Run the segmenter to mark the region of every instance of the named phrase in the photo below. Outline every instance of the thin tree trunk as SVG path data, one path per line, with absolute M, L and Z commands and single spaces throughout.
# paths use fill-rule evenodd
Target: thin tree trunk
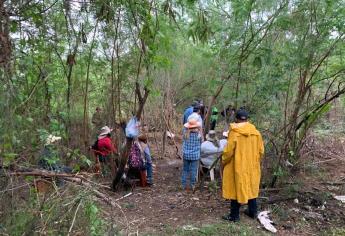
M 5 1 L 4 0 L 0 0 L 0 66 L 4 68 L 5 71 L 8 76 L 11 74 L 10 71 L 10 63 L 11 59 L 12 49 L 9 31 L 10 21 L 9 15 L 6 8 L 5 7 L 4 3 Z
M 119 167 L 115 176 L 112 182 L 112 190 L 116 190 L 124 173 L 126 163 L 127 163 L 128 158 L 130 149 L 131 149 L 133 143 L 133 139 L 129 138 L 126 137 L 126 141 L 124 146 L 121 150 L 120 152 Z M 140 99 L 141 95 L 138 94 L 139 99 L 138 100 L 139 106 L 137 110 L 136 115 L 137 119 L 140 120 L 143 110 L 145 104 L 149 94 L 149 90 L 145 88 L 145 93 L 143 97 Z
M 90 66 L 92 59 L 92 52 L 95 40 L 96 30 L 97 32 L 98 21 L 97 21 L 94 29 L 93 36 L 92 40 L 88 57 L 87 72 L 86 77 L 86 81 L 84 99 L 84 115 L 83 119 L 84 135 L 84 144 L 85 148 L 87 148 L 89 144 L 88 131 L 88 111 L 87 107 L 88 99 L 88 94 L 89 78 Z
M 166 139 L 167 125 L 164 121 L 163 123 L 163 127 L 162 138 L 162 142 L 161 157 L 164 158 L 166 149 Z M 165 114 L 166 110 L 165 112 L 166 102 L 166 93 L 164 93 L 163 98 L 162 107 L 161 112 L 162 110 L 161 116 L 162 114 L 162 119 L 163 121 L 166 120 Z
M 124 173 L 126 163 L 127 163 L 128 158 L 130 149 L 131 149 L 133 143 L 133 139 L 126 137 L 126 141 L 124 146 L 121 150 L 120 152 L 119 167 L 115 176 L 112 182 L 112 186 L 111 186 L 114 191 L 117 189 L 118 185 L 119 184 Z M 135 116 L 139 121 L 141 117 L 143 112 L 144 106 L 147 100 L 148 96 L 150 92 L 148 88 L 144 86 L 144 95 L 141 93 L 139 81 L 138 81 L 140 73 L 143 51 L 140 55 L 139 60 L 137 72 L 136 82 L 135 85 L 135 92 L 136 96 L 134 97 L 138 97 L 138 107 Z M 148 69 L 147 72 L 148 74 Z
M 222 83 L 217 89 L 215 94 L 211 96 L 208 106 L 208 109 L 205 117 L 204 134 L 205 136 L 208 133 L 210 124 L 210 119 L 212 111 L 212 106 L 214 105 L 215 101 L 222 91 L 226 83 L 231 77 L 231 75 L 228 76 L 228 77 L 224 79 Z

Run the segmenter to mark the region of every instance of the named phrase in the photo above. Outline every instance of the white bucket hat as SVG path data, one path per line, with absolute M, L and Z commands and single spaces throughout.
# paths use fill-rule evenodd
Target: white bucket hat
M 105 126 L 101 128 L 101 134 L 100 132 L 99 136 L 104 136 L 112 132 L 113 129 L 111 129 L 107 126 Z
M 228 137 L 229 131 L 224 131 L 226 132 L 222 132 L 224 133 L 222 134 L 224 137 Z

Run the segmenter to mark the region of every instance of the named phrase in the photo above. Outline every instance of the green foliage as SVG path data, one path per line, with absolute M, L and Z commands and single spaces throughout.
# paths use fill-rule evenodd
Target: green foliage
M 95 236 L 100 235 L 104 235 L 103 221 L 99 214 L 99 209 L 95 203 L 91 201 L 86 203 L 85 214 L 87 215 L 90 225 L 89 224 L 90 230 L 90 235 Z
M 31 227 L 31 222 L 32 222 L 34 218 L 33 214 L 29 214 L 31 213 L 27 211 L 18 210 L 12 214 L 11 218 L 12 224 L 10 227 L 6 228 L 5 227 L 5 232 L 10 232 L 12 236 L 13 235 L 17 236 L 25 234 Z M 6 227 L 10 222 L 4 222 L 4 226 Z M 0 232 L 2 231 L 1 229 Z
M 10 34 L 12 54 L 8 69 L 1 63 L 0 76 L 0 153 L 4 166 L 16 163 L 21 156 L 32 163 L 49 134 L 63 137 L 63 143 L 67 145 L 68 160 L 75 164 L 74 169 L 78 170 L 83 166 L 90 166 L 91 162 L 85 155 L 90 141 L 89 134 L 93 127 L 90 120 L 96 106 L 102 107 L 108 124 L 118 123 L 120 119 L 130 116 L 138 105 L 138 98 L 135 93 L 135 86 L 138 81 L 142 91 L 151 91 L 145 111 L 146 119 L 152 119 L 155 126 L 161 118 L 154 115 L 164 104 L 181 112 L 193 99 L 200 98 L 206 102 L 223 83 L 224 79 L 228 79 L 215 105 L 221 110 L 229 105 L 237 107 L 245 106 L 250 111 L 251 119 L 263 132 L 265 139 L 270 138 L 266 150 L 267 156 L 274 156 L 270 164 L 274 167 L 270 177 L 284 177 L 287 170 L 281 166 L 287 158 L 297 162 L 308 131 L 312 128 L 331 130 L 329 122 L 320 123 L 320 119 L 332 109 L 332 101 L 325 101 L 343 88 L 345 63 L 343 51 L 344 47 L 345 13 L 343 0 L 299 1 L 230 0 L 204 1 L 191 0 L 141 1 L 137 0 L 125 1 L 97 0 L 78 3 L 71 1 L 57 2 L 53 0 L 41 1 L 12 1 L 6 2 L 4 10 L 11 16 L 8 30 Z M 94 219 L 98 213 L 91 203 L 87 214 L 90 219 Z M 96 219 L 92 232 L 96 232 L 100 226 Z M 343 109 L 345 102 L 344 97 L 339 97 Z M 57 152 L 51 162 L 56 162 L 59 156 Z
M 68 153 L 67 151 L 67 158 L 75 163 L 73 167 L 73 170 L 77 172 L 81 170 L 81 166 L 84 169 L 90 168 L 92 166 L 93 162 L 85 155 L 79 150 L 81 149 L 76 149 L 72 150 L 71 149 Z
M 337 228 L 333 228 L 329 230 L 326 230 L 320 233 L 322 234 L 319 235 L 330 236 L 340 236 L 345 235 L 345 228 L 341 227 Z
M 280 177 L 282 177 L 286 175 L 286 171 L 282 168 L 283 167 L 279 165 L 279 167 L 278 165 L 273 173 L 273 176 Z
M 13 162 L 14 162 L 15 159 L 18 154 L 14 153 L 4 153 L 3 155 L 3 159 L 2 164 L 6 167 L 7 167 Z

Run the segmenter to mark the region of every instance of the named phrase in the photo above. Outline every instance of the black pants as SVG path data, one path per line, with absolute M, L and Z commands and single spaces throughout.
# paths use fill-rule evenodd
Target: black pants
M 217 121 L 216 120 L 212 120 L 214 121 L 211 121 L 210 126 L 210 130 L 215 130 L 216 125 Z
M 234 218 L 239 218 L 239 212 L 241 205 L 242 204 L 239 204 L 237 200 L 231 200 L 230 216 Z M 256 198 L 248 200 L 248 208 L 249 214 L 253 214 L 253 215 L 257 214 L 257 205 Z

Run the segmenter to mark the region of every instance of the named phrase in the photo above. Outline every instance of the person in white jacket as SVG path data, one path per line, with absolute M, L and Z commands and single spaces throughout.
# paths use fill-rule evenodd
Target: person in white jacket
M 215 160 L 221 155 L 226 144 L 222 138 L 222 140 L 218 140 L 216 136 L 216 132 L 214 130 L 210 130 L 208 134 L 206 136 L 206 141 L 204 141 L 201 145 L 201 165 L 205 168 L 210 169 Z M 210 176 L 212 181 L 214 180 L 214 167 L 210 172 Z

